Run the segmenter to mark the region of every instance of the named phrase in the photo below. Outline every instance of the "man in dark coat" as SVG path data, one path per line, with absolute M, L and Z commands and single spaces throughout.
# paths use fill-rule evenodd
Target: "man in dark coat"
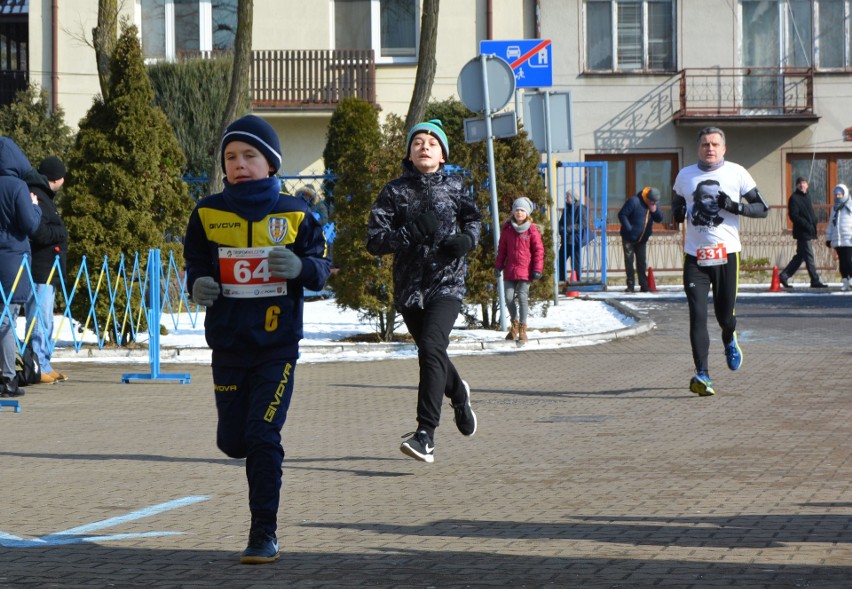
M 31 296 L 30 280 L 17 278 L 25 255 L 30 256 L 29 236 L 35 233 L 39 225 L 41 214 L 36 196 L 31 194 L 24 179 L 32 170 L 29 161 L 14 141 L 7 137 L 0 136 L 0 285 L 2 285 L 3 297 L 0 301 L 0 347 L 2 351 L 2 376 L 0 380 L 0 397 L 15 397 L 23 395 L 26 391 L 18 386 L 15 368 L 15 354 L 17 347 L 15 328 L 21 305 Z
M 621 224 L 620 234 L 622 239 L 626 276 L 627 292 L 631 293 L 635 292 L 635 281 L 634 260 L 638 276 L 641 292 L 649 292 L 648 280 L 646 271 L 647 265 L 646 260 L 647 242 L 653 231 L 653 222 L 662 222 L 662 214 L 658 207 L 660 192 L 654 187 L 644 187 L 640 192 L 628 199 L 617 214 Z
M 56 156 L 49 156 L 42 161 L 37 172 L 31 172 L 26 179 L 31 192 L 37 196 L 42 215 L 39 227 L 30 238 L 32 253 L 31 270 L 35 291 L 25 304 L 25 313 L 27 320 L 27 330 L 41 370 L 41 383 L 48 384 L 66 380 L 66 376 L 51 367 L 54 307 L 56 291 L 62 288 L 62 281 L 65 274 L 68 245 L 68 233 L 54 201 L 57 192 L 63 186 L 66 173 L 65 164 Z M 54 266 L 59 255 L 59 267 Z
M 796 189 L 788 201 L 788 215 L 793 227 L 792 234 L 797 243 L 796 252 L 792 259 L 779 276 L 781 284 L 786 288 L 793 288 L 789 281 L 804 261 L 810 279 L 810 287 L 815 288 L 827 288 L 826 284 L 822 283 L 817 272 L 811 241 L 817 239 L 817 220 L 811 200 L 808 193 L 809 184 L 806 178 L 800 177 L 796 181 Z

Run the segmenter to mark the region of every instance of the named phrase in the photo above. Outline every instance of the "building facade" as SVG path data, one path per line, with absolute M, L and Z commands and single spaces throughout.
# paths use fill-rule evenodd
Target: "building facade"
M 564 162 L 607 161 L 609 226 L 614 228 L 615 214 L 623 200 L 647 184 L 660 187 L 664 203 L 670 202 L 672 182 L 679 168 L 696 160 L 696 132 L 705 125 L 719 125 L 728 134 L 728 158 L 748 168 L 774 211 L 755 233 L 755 257 L 769 257 L 771 265 L 787 255 L 784 247 L 791 245 L 784 208 L 796 177 L 807 176 L 820 219 L 826 221 L 833 185 L 852 182 L 852 122 L 847 105 L 852 95 L 852 0 L 731 0 L 727 2 L 699 2 L 691 0 L 472 0 L 441 3 L 438 29 L 437 70 L 431 96 L 436 100 L 457 96 L 457 78 L 464 64 L 478 54 L 481 40 L 548 39 L 552 42 L 553 91 L 571 92 L 574 150 L 554 156 Z M 283 169 L 289 174 L 323 170 L 321 156 L 330 115 L 341 98 L 355 94 L 375 103 L 382 114 L 407 112 L 416 71 L 421 0 L 254 0 L 252 107 L 278 130 L 285 151 Z M 99 89 L 90 32 L 97 22 L 97 0 L 0 0 L 0 101 L 9 101 L 9 88 L 24 77 L 45 89 L 73 127 L 85 113 Z M 176 59 L 182 54 L 231 49 L 236 27 L 236 0 L 118 0 L 122 16 L 138 26 L 146 59 Z M 651 264 L 658 268 L 680 267 L 676 249 L 651 246 Z M 679 239 L 663 230 L 654 241 L 676 243 Z

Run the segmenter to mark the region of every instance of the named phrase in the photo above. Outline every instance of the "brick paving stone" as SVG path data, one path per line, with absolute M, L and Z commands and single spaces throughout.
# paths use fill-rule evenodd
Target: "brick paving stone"
M 637 589 L 655 587 L 840 588 L 852 580 L 852 399 L 850 383 L 852 297 L 831 294 L 742 298 L 737 310 L 745 363 L 736 374 L 726 369 L 718 332 L 711 317 L 711 372 L 719 394 L 701 399 L 686 390 L 691 371 L 684 299 L 678 295 L 628 300 L 637 315 L 657 324 L 653 331 L 592 346 L 453 358 L 470 384 L 480 427 L 472 439 L 458 435 L 448 404 L 436 436 L 436 462 L 429 466 L 404 457 L 397 449 L 403 433 L 413 430 L 417 375 L 414 359 L 301 365 L 296 370 L 296 390 L 284 434 L 286 453 L 280 527 L 282 557 L 276 564 L 252 567 L 237 564 L 249 528 L 243 462 L 225 457 L 215 447 L 215 419 L 209 366 L 181 365 L 193 383 L 120 383 L 120 374 L 139 371 L 139 366 L 92 362 L 70 364 L 68 382 L 31 388 L 22 400 L 22 413 L 0 412 L 0 475 L 4 492 L 0 508 L 0 587 L 118 587 L 263 589 L 269 587 L 576 587 Z M 81 534 L 102 536 L 87 542 L 14 544 L 12 535 L 29 541 L 195 495 L 206 500 Z

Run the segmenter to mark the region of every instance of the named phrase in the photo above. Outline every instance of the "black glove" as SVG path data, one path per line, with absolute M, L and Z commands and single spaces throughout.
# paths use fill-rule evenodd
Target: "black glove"
M 740 202 L 734 202 L 729 195 L 728 195 L 723 191 L 719 190 L 717 197 L 717 203 L 720 209 L 723 209 L 731 213 L 736 214 L 740 214 Z
M 438 219 L 433 211 L 430 210 L 419 215 L 414 221 L 409 224 L 409 229 L 412 240 L 416 243 L 423 243 L 432 236 L 438 227 Z
M 831 242 L 830 240 L 826 240 L 825 243 L 828 248 L 831 248 Z
M 461 233 L 449 236 L 442 241 L 439 246 L 439 252 L 450 257 L 459 258 L 464 256 L 473 248 L 474 244 L 473 238 L 469 235 L 465 233 Z
M 532 272 L 531 276 L 531 280 L 534 281 L 541 279 L 542 275 L 542 273 L 540 272 Z

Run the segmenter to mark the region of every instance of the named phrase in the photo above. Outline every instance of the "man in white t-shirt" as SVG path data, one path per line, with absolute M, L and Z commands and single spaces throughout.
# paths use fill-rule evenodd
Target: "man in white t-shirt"
M 672 211 L 675 222 L 686 223 L 683 280 L 689 308 L 690 340 L 696 373 L 690 381 L 690 390 L 702 397 L 716 394 L 709 373 L 708 295 L 712 287 L 715 316 L 721 328 L 727 365 L 732 370 L 738 370 L 742 364 L 743 354 L 737 340 L 735 308 L 737 293 L 741 244 L 739 237 L 739 216 L 766 218 L 768 207 L 747 170 L 740 165 L 723 160 L 726 150 L 724 131 L 715 127 L 705 127 L 698 134 L 698 162 L 682 169 L 677 176 L 673 189 Z

